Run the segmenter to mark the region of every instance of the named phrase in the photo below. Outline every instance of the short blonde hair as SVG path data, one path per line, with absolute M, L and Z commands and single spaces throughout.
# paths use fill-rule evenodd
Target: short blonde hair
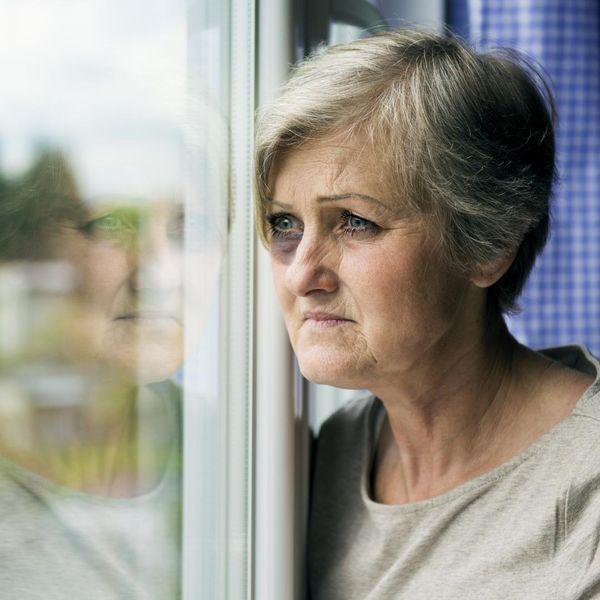
M 335 135 L 360 136 L 376 154 L 397 193 L 398 201 L 417 214 L 427 215 L 436 226 L 444 255 L 451 266 L 467 271 L 518 250 L 509 271 L 489 290 L 489 298 L 501 312 L 514 310 L 517 297 L 548 235 L 551 190 L 555 176 L 554 155 L 554 106 L 549 88 L 536 68 L 514 51 L 476 52 L 459 39 L 421 30 L 390 31 L 322 50 L 299 64 L 278 99 L 258 114 L 255 159 L 256 212 L 259 234 L 268 245 L 266 212 L 270 196 L 269 181 L 274 165 L 283 154 L 312 141 Z

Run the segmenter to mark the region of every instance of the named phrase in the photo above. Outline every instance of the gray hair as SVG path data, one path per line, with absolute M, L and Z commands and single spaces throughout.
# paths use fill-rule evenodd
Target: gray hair
M 516 257 L 505 274 L 488 291 L 489 304 L 502 313 L 516 309 L 516 300 L 547 238 L 550 216 L 550 196 L 555 175 L 553 122 L 555 114 L 552 95 L 539 70 L 514 51 L 505 50 L 477 53 L 457 38 L 416 30 L 386 32 L 320 51 L 297 66 L 279 98 L 258 115 L 255 160 L 256 205 L 258 229 L 264 243 L 268 244 L 266 213 L 270 195 L 269 178 L 276 162 L 287 152 L 308 142 L 341 134 L 366 140 L 371 152 L 376 152 L 399 200 L 416 215 L 425 215 L 434 223 L 443 253 L 450 266 L 469 272 L 516 251 Z

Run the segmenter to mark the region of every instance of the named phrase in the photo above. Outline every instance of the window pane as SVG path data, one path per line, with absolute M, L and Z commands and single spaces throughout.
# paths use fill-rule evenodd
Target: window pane
M 187 34 L 186 3 L 181 0 L 44 0 L 3 0 L 0 10 L 0 34 L 2 41 L 0 116 L 0 414 L 0 589 L 4 598 L 178 598 L 180 593 L 182 387 L 184 347 L 197 349 L 207 329 L 210 297 L 215 295 L 208 284 L 194 297 L 198 317 L 193 336 L 185 308 L 187 295 L 194 291 L 185 281 L 184 262 L 204 252 L 218 237 L 211 213 L 190 199 L 187 154 L 189 129 L 183 129 L 188 117 Z M 211 260 L 204 263 L 206 282 L 217 280 L 220 246 L 214 242 Z

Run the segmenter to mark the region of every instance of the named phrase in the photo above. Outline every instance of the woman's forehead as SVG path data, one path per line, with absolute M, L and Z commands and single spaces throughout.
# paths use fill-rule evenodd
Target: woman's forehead
M 373 196 L 381 200 L 391 199 L 393 186 L 385 175 L 385 171 L 374 150 L 359 140 L 345 138 L 310 141 L 296 148 L 289 150 L 277 160 L 271 172 L 270 187 L 272 200 L 283 200 L 280 195 L 316 194 L 326 196 L 355 193 Z

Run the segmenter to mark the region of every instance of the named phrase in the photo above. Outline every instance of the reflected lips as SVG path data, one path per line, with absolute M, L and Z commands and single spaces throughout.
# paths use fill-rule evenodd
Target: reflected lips
M 117 316 L 114 320 L 156 320 L 167 319 L 178 320 L 177 316 L 173 312 L 159 311 L 138 311 Z
M 332 313 L 318 312 L 308 312 L 304 314 L 304 320 L 309 326 L 320 329 L 325 329 L 335 327 L 347 323 L 353 322 L 354 321 Z

